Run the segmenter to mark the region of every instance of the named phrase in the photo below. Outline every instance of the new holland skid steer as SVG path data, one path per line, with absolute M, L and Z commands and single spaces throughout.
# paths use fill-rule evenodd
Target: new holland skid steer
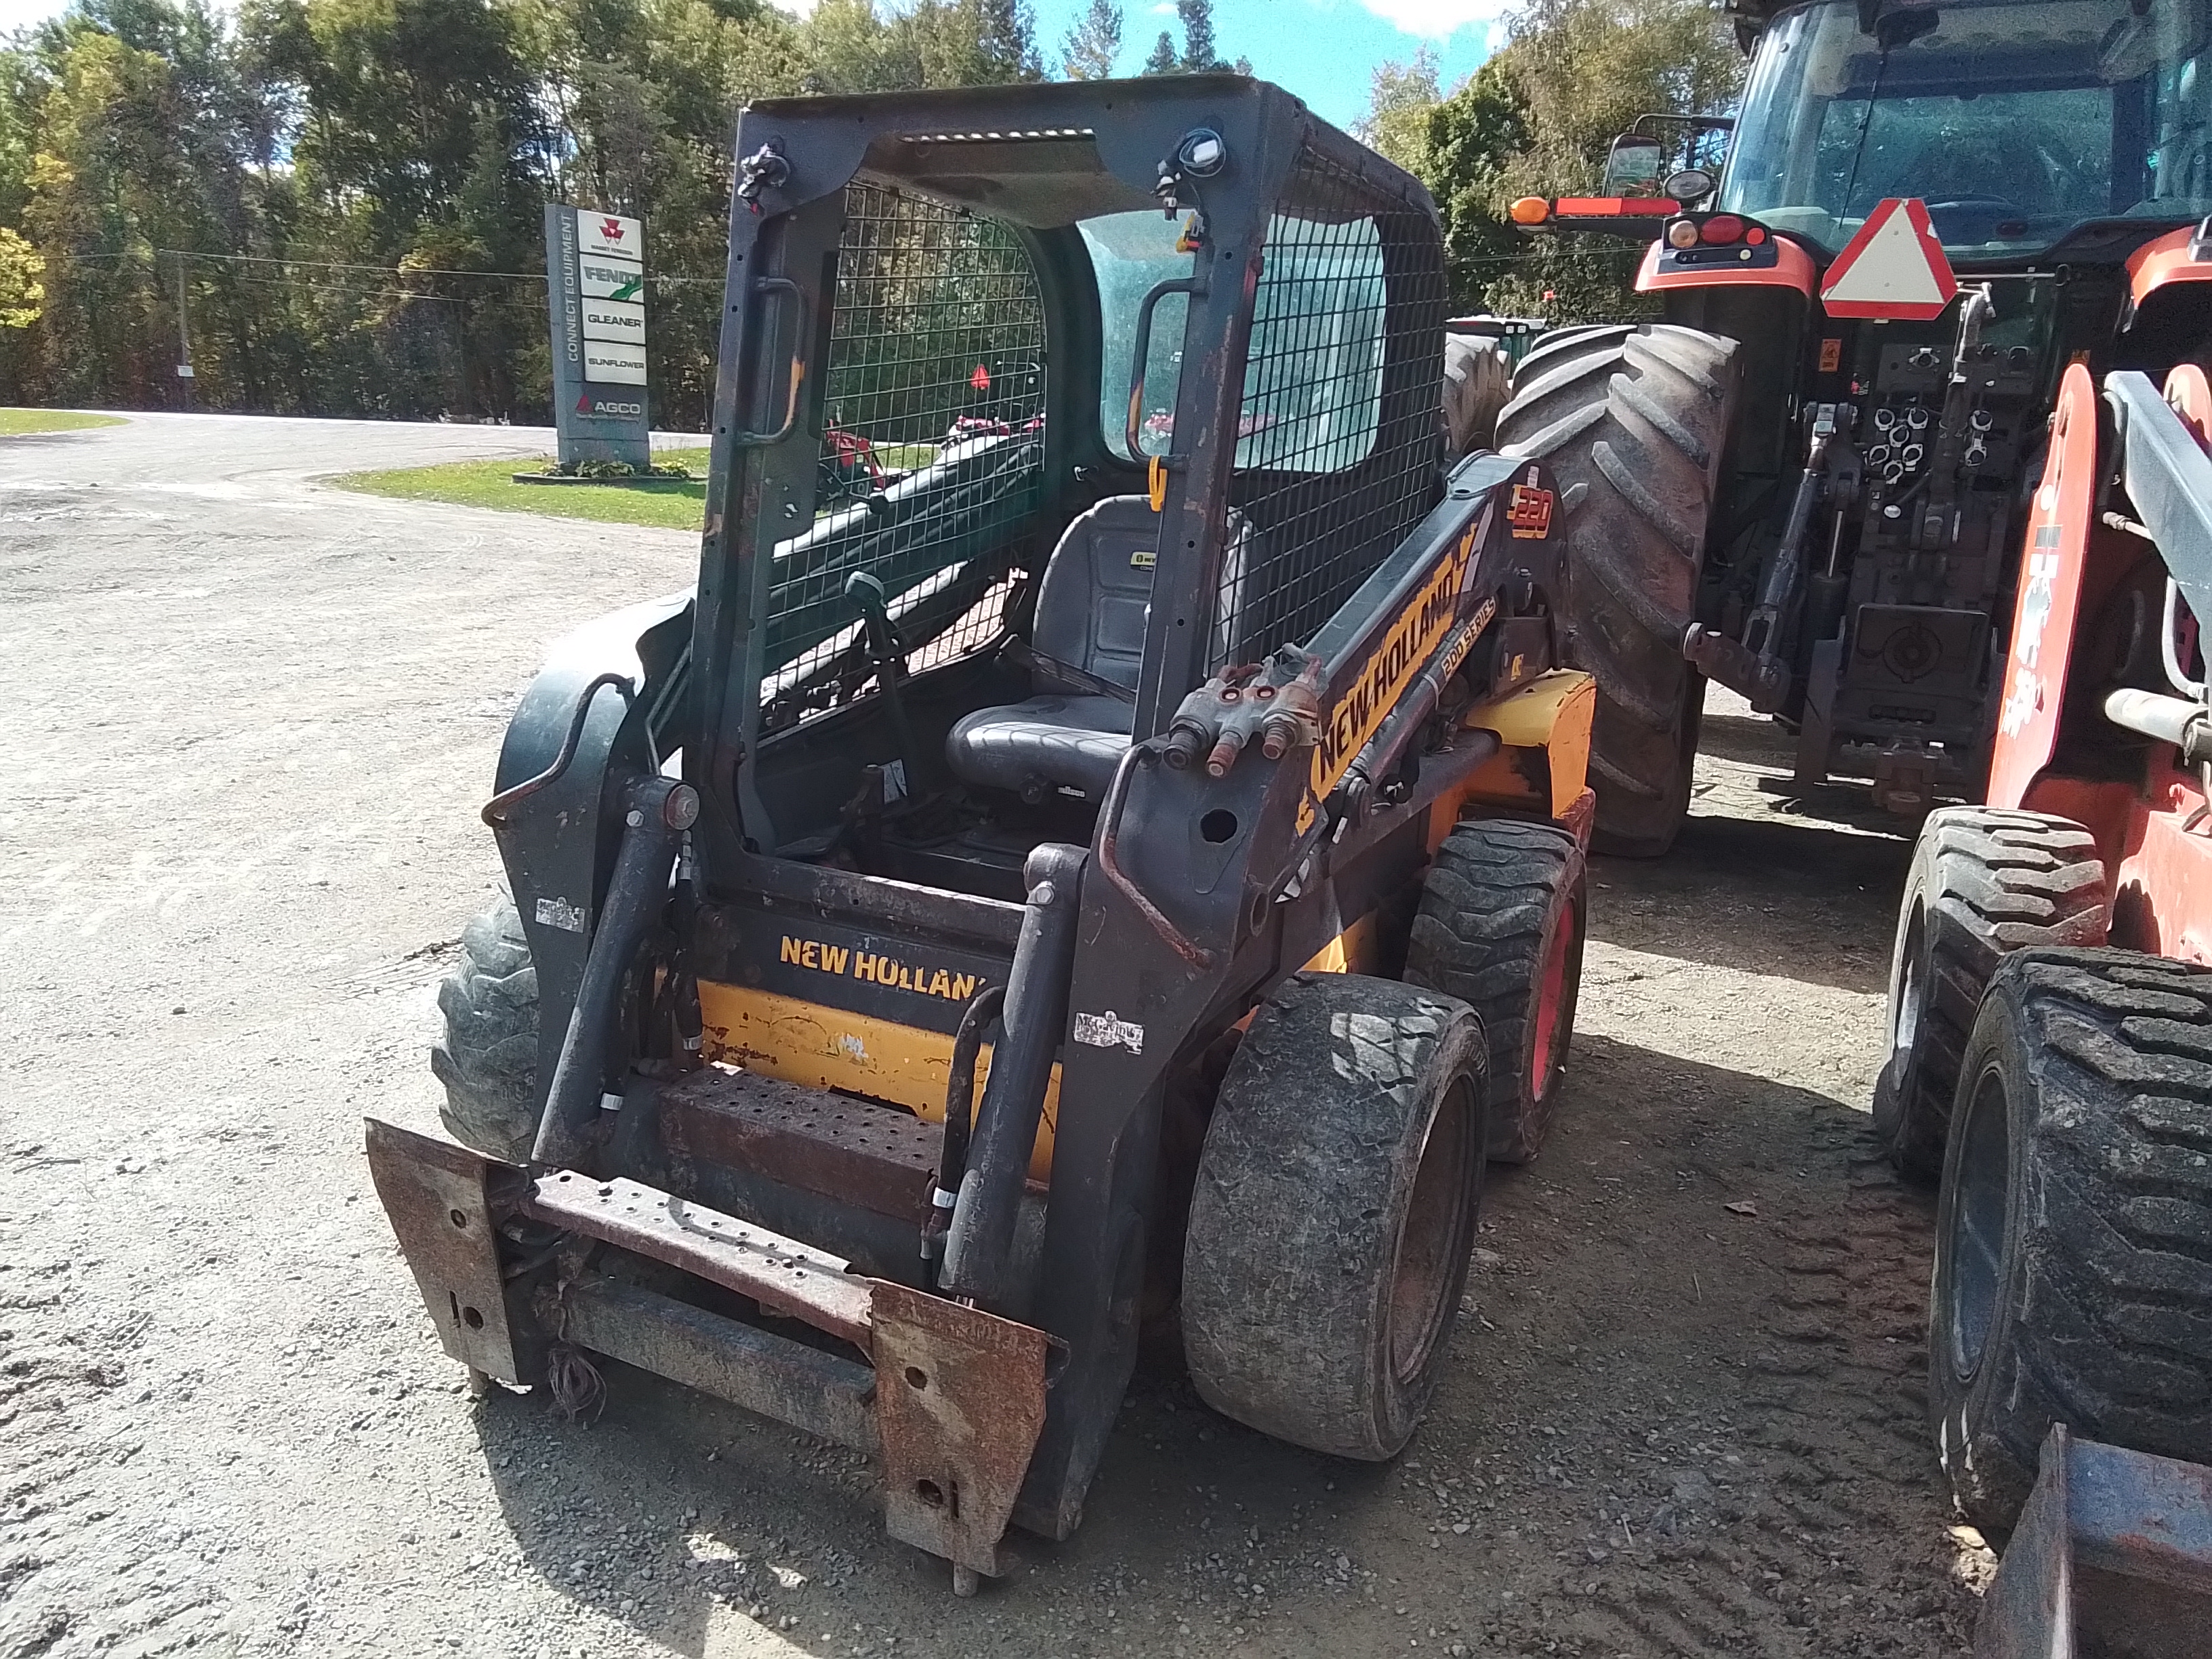
M 1960 1505 L 1994 1537 L 2019 1528 L 1984 1611 L 1983 1654 L 2124 1654 L 2140 1659 L 2194 1659 L 2212 1642 L 2212 715 L 2200 618 L 2212 611 L 2212 387 L 2193 363 L 2158 385 L 2140 373 L 2067 369 L 2027 519 L 2028 559 L 2014 615 L 1986 805 L 1938 811 L 1923 828 L 1901 907 L 1890 981 L 1888 1060 L 1878 1085 L 1877 1122 L 1906 1172 L 1940 1179 L 1936 1261 L 1930 1303 L 1928 1401 L 1940 1455 Z
M 1906 815 L 1984 793 L 2028 507 L 2062 375 L 2072 363 L 2160 375 L 2212 344 L 2212 42 L 2206 0 L 1728 0 L 1753 66 L 1735 118 L 1645 119 L 1615 143 L 1603 196 L 1516 204 L 1513 216 L 1532 228 L 1613 232 L 1648 243 L 1635 283 L 1664 314 L 1653 325 L 1557 330 L 1521 362 L 1497 447 L 1555 470 L 1566 518 L 1571 653 L 1600 682 L 1592 761 L 1600 850 L 1655 854 L 1670 844 L 1684 816 L 1707 677 L 1796 728 L 1796 791 L 1840 776 L 1869 781 L 1878 804 Z
M 487 808 L 514 896 L 470 927 L 436 1054 L 450 1137 L 370 1121 L 374 1176 L 445 1348 L 477 1376 L 581 1401 L 617 1359 L 878 1455 L 889 1530 L 955 1563 L 957 1589 L 1003 1571 L 1009 1522 L 1056 1538 L 1074 1528 L 1146 1328 L 1175 1330 L 1202 1396 L 1238 1420 L 1324 1453 L 1387 1459 L 1414 1432 L 1454 1328 L 1486 1159 L 1533 1157 L 1556 1110 L 1582 957 L 1591 679 L 1560 665 L 1557 495 L 1543 466 L 1480 453 L 1447 467 L 1438 404 L 1446 295 L 1437 215 L 1420 185 L 1269 86 L 1226 76 L 761 103 L 743 113 L 707 520 L 696 592 L 596 623 L 557 649 L 515 712 Z

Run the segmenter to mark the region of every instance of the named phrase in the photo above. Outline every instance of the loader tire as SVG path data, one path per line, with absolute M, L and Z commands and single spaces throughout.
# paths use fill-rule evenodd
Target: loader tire
M 537 975 L 514 904 L 504 896 L 469 923 L 462 934 L 460 958 L 440 986 L 436 998 L 445 1022 L 444 1038 L 431 1050 L 430 1066 L 447 1093 L 440 1115 L 447 1130 L 462 1143 L 492 1157 L 516 1163 L 527 1162 L 537 1129 L 535 1074 L 538 1058 L 538 997 Z
M 1983 1529 L 2001 1534 L 2014 1522 L 2036 1474 L 2039 1447 L 2054 1421 L 2095 1440 L 2193 1462 L 2212 1458 L 2212 969 L 2117 950 L 2027 950 L 2007 957 L 1991 980 L 1969 1040 L 1943 1170 L 1929 1331 L 1929 1409 L 1943 1465 L 1960 1509 Z
M 1953 1102 L 1965 1048 L 1985 987 L 2006 952 L 2028 947 L 2094 947 L 2104 945 L 2111 919 L 2103 866 L 2092 834 L 2078 823 L 2040 813 L 1978 806 L 1940 810 L 1924 820 L 1908 873 L 1892 952 L 1887 1010 L 1889 1056 L 1875 1082 L 1873 1124 L 1880 1147 L 1901 1176 L 1929 1185 L 1941 1175 Z
M 1493 448 L 1498 416 L 1510 396 L 1511 368 L 1508 356 L 1484 337 L 1446 336 L 1442 403 L 1450 456 L 1456 459 L 1475 450 Z
M 1522 1165 L 1537 1156 L 1556 1118 L 1577 999 L 1587 910 L 1586 860 L 1573 836 L 1547 824 L 1501 820 L 1462 825 L 1443 842 L 1425 880 L 1419 908 L 1413 925 L 1405 976 L 1407 982 L 1456 997 L 1475 1008 L 1488 1038 L 1488 1157 L 1493 1161 Z
M 1679 325 L 1652 325 L 1589 328 L 1545 337 L 1523 361 L 1497 429 L 1500 453 L 1543 461 L 1554 474 L 1566 525 L 1565 605 L 1574 661 L 1596 677 L 1598 696 L 1589 763 L 1597 803 L 1594 849 L 1623 856 L 1656 856 L 1669 849 L 1686 814 L 1705 684 L 1682 657 L 1682 639 L 1694 615 L 1707 529 L 1733 410 L 1739 349 L 1734 341 Z
M 1442 1369 L 1468 1267 L 1484 1170 L 1485 1040 L 1479 1018 L 1463 1002 L 1396 982 L 1345 974 L 1293 975 L 1257 1012 L 1224 1077 L 1202 1151 L 1187 1232 L 1182 1297 L 1185 1358 L 1200 1395 L 1218 1411 L 1264 1432 L 1319 1452 L 1374 1462 L 1396 1455 L 1417 1427 Z

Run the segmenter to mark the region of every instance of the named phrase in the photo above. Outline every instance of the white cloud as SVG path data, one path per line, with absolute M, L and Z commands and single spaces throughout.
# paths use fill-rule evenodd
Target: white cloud
M 0 0 L 0 35 L 4 35 L 42 21 L 63 9 L 65 0 Z
M 1510 0 L 1357 0 L 1362 7 L 1407 33 L 1441 42 L 1465 28 L 1492 24 L 1510 9 Z

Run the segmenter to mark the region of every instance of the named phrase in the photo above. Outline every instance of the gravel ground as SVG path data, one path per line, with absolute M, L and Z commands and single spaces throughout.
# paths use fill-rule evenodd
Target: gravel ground
M 1921 1420 L 1929 1211 L 1869 1159 L 1865 1129 L 1888 932 L 1906 845 L 1848 810 L 1781 811 L 1755 784 L 1783 767 L 1767 726 L 1715 705 L 1695 821 L 1668 861 L 1600 863 L 1566 1119 L 1542 1161 L 1494 1179 L 1462 1322 L 1437 1412 L 1400 1464 L 1354 1468 L 1284 1448 L 1210 1415 L 1176 1377 L 1139 1382 L 1073 1540 L 1021 1543 L 1024 1570 L 970 1603 L 950 1597 L 942 1566 L 882 1539 L 860 1462 L 635 1374 L 616 1374 L 604 1419 L 571 1426 L 528 1395 L 471 1403 L 432 1340 L 359 1158 L 360 1115 L 430 1115 L 431 986 L 498 872 L 477 819 L 505 716 L 544 641 L 576 621 L 689 580 L 692 537 L 346 496 L 309 481 L 336 471 L 544 449 L 542 432 L 157 416 L 112 430 L 0 440 L 0 647 L 17 666 L 0 734 L 0 1659 L 104 1654 L 914 1655 L 1962 1655 L 1990 1557 L 1948 1511 Z

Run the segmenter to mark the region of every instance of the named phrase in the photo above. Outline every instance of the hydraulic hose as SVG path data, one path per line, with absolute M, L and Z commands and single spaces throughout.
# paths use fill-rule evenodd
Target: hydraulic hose
M 594 1146 L 621 991 L 633 957 L 669 893 L 670 878 L 684 833 L 697 817 L 698 793 L 680 781 L 656 776 L 635 783 L 624 794 L 624 829 L 544 1104 L 532 1155 L 536 1164 L 570 1168 Z
M 975 1075 L 982 1042 L 988 1030 L 999 1021 L 1006 991 L 1003 986 L 989 986 L 976 994 L 969 1002 L 957 1031 L 950 1063 L 939 1164 L 932 1194 L 932 1207 L 924 1226 L 921 1254 L 933 1261 L 940 1256 L 968 1161 L 972 1127 Z
M 1052 1068 L 1066 1023 L 1085 849 L 1049 842 L 1034 848 L 1024 867 L 1029 897 L 1002 1006 L 1005 1035 L 994 1054 L 958 1190 L 939 1283 L 945 1291 L 988 1305 L 1008 1291 L 1010 1261 L 1020 1201 Z

